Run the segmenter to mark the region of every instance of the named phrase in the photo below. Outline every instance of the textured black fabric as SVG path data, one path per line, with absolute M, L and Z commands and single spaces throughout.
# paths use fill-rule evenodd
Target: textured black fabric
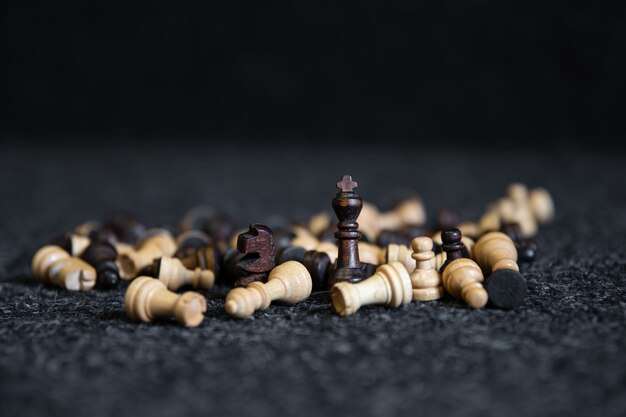
M 55 148 L 55 144 L 0 147 L 1 206 L 0 245 L 0 416 L 130 415 L 134 416 L 189 415 L 307 415 L 311 414 L 497 416 L 625 415 L 626 411 L 626 315 L 625 268 L 626 200 L 624 155 L 604 155 L 575 151 L 513 150 L 491 151 L 361 147 L 344 160 L 342 147 L 210 145 L 180 146 L 173 143 L 96 145 Z M 207 317 L 199 328 L 185 330 L 174 323 L 137 324 L 129 322 L 122 312 L 124 291 L 72 293 L 36 284 L 30 275 L 30 259 L 37 248 L 56 235 L 88 219 L 103 217 L 110 208 L 127 208 L 139 214 L 149 225 L 175 224 L 188 208 L 199 203 L 213 203 L 242 225 L 267 221 L 273 214 L 301 220 L 330 205 L 336 180 L 345 172 L 355 176 L 361 197 L 386 207 L 409 188 L 419 190 L 431 214 L 441 205 L 457 209 L 465 219 L 475 217 L 514 180 L 548 187 L 556 200 L 557 219 L 541 229 L 536 241 L 540 249 L 537 261 L 522 272 L 528 281 L 528 297 L 520 308 L 508 312 L 489 309 L 474 311 L 453 300 L 411 304 L 397 310 L 369 306 L 350 318 L 337 318 L 323 293 L 295 307 L 273 306 L 245 321 L 232 320 L 223 313 L 224 290 L 207 291 Z

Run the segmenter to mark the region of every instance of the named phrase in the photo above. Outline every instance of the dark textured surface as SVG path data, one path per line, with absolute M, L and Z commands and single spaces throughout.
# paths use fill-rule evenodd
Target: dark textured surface
M 626 261 L 626 200 L 624 156 L 574 152 L 491 152 L 361 148 L 344 164 L 338 150 L 270 146 L 262 159 L 253 155 L 262 149 L 229 146 L 219 149 L 197 145 L 192 148 L 163 143 L 145 147 L 116 145 L 82 148 L 0 147 L 1 206 L 0 239 L 0 415 L 156 415 L 299 415 L 331 412 L 354 415 L 624 415 L 626 411 Z M 415 188 L 423 195 L 431 216 L 441 206 L 454 208 L 465 218 L 477 215 L 488 202 L 501 195 L 512 179 L 548 187 L 557 202 L 557 220 L 541 230 L 536 240 L 540 249 L 536 263 L 525 270 L 529 297 L 515 311 L 471 310 L 456 302 L 413 303 L 397 311 L 372 306 L 347 319 L 335 316 L 324 294 L 293 307 L 278 306 L 239 322 L 223 314 L 223 292 L 209 291 L 207 318 L 198 329 L 183 329 L 172 323 L 146 325 L 129 323 L 122 313 L 123 291 L 74 294 L 36 284 L 30 276 L 29 263 L 34 250 L 45 241 L 87 219 L 101 217 L 111 208 L 130 208 L 152 224 L 175 223 L 190 206 L 208 201 L 224 209 L 242 225 L 265 221 L 273 214 L 302 219 L 330 205 L 339 176 L 349 172 L 359 183 L 360 196 L 385 206 L 403 191 L 387 188 L 390 183 Z

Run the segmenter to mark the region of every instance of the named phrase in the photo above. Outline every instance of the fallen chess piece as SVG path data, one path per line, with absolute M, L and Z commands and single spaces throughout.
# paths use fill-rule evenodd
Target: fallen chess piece
M 412 298 L 412 294 L 413 290 L 410 277 L 404 266 L 398 262 L 391 263 L 379 266 L 374 275 L 361 282 L 355 284 L 348 282 L 340 282 L 334 285 L 331 291 L 331 295 L 334 308 L 337 313 L 342 316 L 347 316 L 355 313 L 364 305 L 383 304 L 391 308 L 397 308 L 410 302 Z
M 203 321 L 207 306 L 204 296 L 195 292 L 186 292 L 180 295 L 168 290 L 163 282 L 150 277 L 138 277 L 131 283 L 126 292 L 124 302 L 124 309 L 128 317 L 133 320 L 149 323 L 157 319 L 173 317 L 181 324 L 187 327 L 196 327 Z

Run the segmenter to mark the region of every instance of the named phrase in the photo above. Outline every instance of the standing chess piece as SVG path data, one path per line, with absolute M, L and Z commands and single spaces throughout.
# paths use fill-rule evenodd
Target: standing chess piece
M 111 289 L 116 287 L 120 280 L 119 268 L 115 262 L 118 254 L 114 246 L 106 241 L 93 241 L 82 254 L 81 258 L 96 269 L 97 275 L 97 286 L 101 289 Z
M 355 284 L 346 281 L 335 284 L 332 289 L 331 295 L 334 308 L 337 313 L 341 316 L 347 316 L 353 314 L 358 311 L 360 307 L 365 305 L 382 304 L 392 308 L 396 308 L 410 302 L 412 298 L 412 289 L 411 280 L 408 273 L 403 265 L 397 261 L 392 263 L 381 265 L 371 277 L 359 283 Z
M 208 269 L 202 269 L 197 267 L 192 270 L 186 268 L 178 258 L 162 257 L 154 261 L 154 271 L 155 277 L 165 284 L 168 289 L 172 291 L 176 291 L 183 286 L 189 285 L 196 289 L 200 288 L 207 289 L 212 288 L 215 282 L 215 276 L 214 272 Z
M 180 295 L 168 290 L 163 282 L 149 277 L 139 277 L 132 282 L 126 292 L 124 302 L 124 309 L 128 317 L 134 320 L 148 323 L 160 318 L 166 318 L 174 316 L 179 323 L 187 327 L 196 327 L 202 322 L 207 308 L 204 296 L 195 292 L 186 292 Z
M 251 224 L 248 230 L 240 234 L 237 239 L 237 248 L 239 253 L 243 255 L 233 258 L 229 258 L 231 270 L 233 269 L 232 262 L 235 262 L 234 268 L 238 271 L 243 271 L 243 276 L 238 277 L 234 282 L 234 287 L 245 287 L 254 281 L 266 282 L 268 274 L 275 265 L 275 250 L 272 230 L 268 227 L 261 224 Z
M 289 304 L 294 304 L 305 300 L 310 296 L 312 289 L 311 275 L 303 265 L 295 261 L 289 261 L 274 268 L 270 273 L 266 284 L 256 281 L 251 283 L 245 288 L 235 288 L 229 292 L 226 298 L 225 309 L 228 314 L 237 318 L 246 318 L 252 315 L 255 311 L 267 309 L 272 301 L 280 301 Z
M 525 280 L 519 272 L 519 268 L 517 264 L 517 251 L 514 243 L 506 234 L 499 232 L 491 232 L 480 238 L 474 249 L 474 258 L 487 278 L 485 280 L 485 288 L 488 292 L 490 304 L 502 309 L 511 309 L 520 305 L 524 300 L 527 290 L 527 285 Z
M 413 301 L 427 301 L 440 299 L 444 295 L 444 291 L 440 275 L 433 267 L 433 258 L 436 256 L 432 250 L 433 246 L 433 242 L 431 238 L 427 237 L 417 237 L 412 242 L 412 246 L 413 252 L 412 257 L 415 261 L 416 267 L 410 274 L 413 290 Z
M 444 230 L 441 234 L 442 249 L 446 254 L 446 259 L 439 272 L 442 273 L 449 264 L 454 261 L 463 257 L 463 248 L 462 237 L 461 233 L 458 229 L 454 228 L 452 229 Z
M 339 282 L 345 282 L 356 283 L 365 279 L 365 275 L 359 260 L 358 242 L 361 236 L 358 227 L 357 219 L 363 205 L 363 200 L 353 191 L 359 185 L 354 181 L 350 175 L 344 175 L 341 180 L 337 183 L 337 187 L 340 191 L 332 201 L 332 206 L 339 221 L 337 225 L 338 229 L 335 235 L 337 239 L 339 250 L 335 268 L 331 275 L 329 282 L 331 286 Z

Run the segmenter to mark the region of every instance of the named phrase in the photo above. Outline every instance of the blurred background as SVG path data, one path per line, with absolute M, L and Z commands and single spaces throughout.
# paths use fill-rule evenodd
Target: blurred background
M 626 70 L 626 33 L 624 4 L 594 6 L 589 3 L 558 1 L 518 5 L 496 2 L 445 1 L 436 3 L 404 1 L 313 4 L 309 3 L 220 1 L 179 4 L 167 1 L 133 2 L 22 2 L 8 0 L 0 4 L 1 63 L 0 67 L 1 111 L 0 136 L 13 142 L 24 138 L 106 142 L 116 140 L 152 143 L 156 140 L 212 143 L 274 141 L 287 146 L 370 142 L 396 146 L 533 147 L 536 152 L 571 147 L 606 148 L 625 137 L 624 74 Z

